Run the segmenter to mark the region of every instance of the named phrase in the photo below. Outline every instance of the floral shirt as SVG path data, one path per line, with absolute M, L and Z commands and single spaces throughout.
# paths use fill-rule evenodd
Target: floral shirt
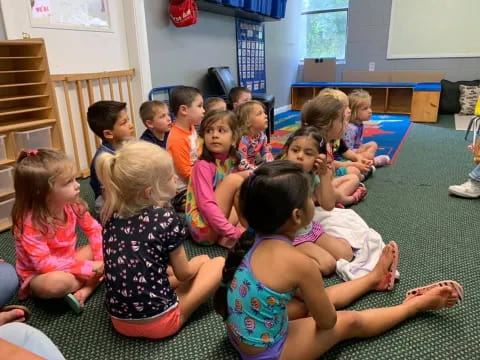
M 239 171 L 246 170 L 253 170 L 259 165 L 264 162 L 270 162 L 274 160 L 271 150 L 270 146 L 268 143 L 267 137 L 263 131 L 259 134 L 254 136 L 247 135 L 243 136 L 241 140 L 238 148 L 240 157 L 240 163 L 238 167 Z

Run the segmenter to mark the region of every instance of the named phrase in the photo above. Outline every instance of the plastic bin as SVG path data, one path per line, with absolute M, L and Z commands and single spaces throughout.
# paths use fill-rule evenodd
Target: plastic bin
M 32 130 L 24 131 L 20 131 L 15 133 L 16 151 L 19 152 L 24 149 L 52 148 L 51 137 L 51 126 Z
M 13 180 L 13 168 L 9 166 L 2 169 L 0 169 L 0 194 L 10 193 L 14 191 Z
M 6 136 L 4 135 L 0 135 L 0 161 L 3 161 L 7 159 L 5 143 L 5 140 Z
M 272 3 L 271 16 L 278 19 L 281 19 L 285 17 L 287 0 L 272 0 Z
M 243 8 L 244 6 L 244 0 L 224 0 L 222 1 L 223 5 L 240 8 Z
M 15 200 L 15 198 L 13 198 L 0 202 L 0 226 L 8 225 L 11 221 L 11 213 Z

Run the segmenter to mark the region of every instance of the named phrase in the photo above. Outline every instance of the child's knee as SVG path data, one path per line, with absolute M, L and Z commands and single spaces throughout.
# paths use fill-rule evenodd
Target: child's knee
M 351 166 L 347 168 L 347 175 L 356 175 L 356 176 L 360 175 L 360 170 L 358 168 Z
M 332 256 L 326 257 L 325 255 L 320 261 L 316 261 L 323 276 L 327 276 L 331 275 L 335 272 L 336 268 L 336 261 Z

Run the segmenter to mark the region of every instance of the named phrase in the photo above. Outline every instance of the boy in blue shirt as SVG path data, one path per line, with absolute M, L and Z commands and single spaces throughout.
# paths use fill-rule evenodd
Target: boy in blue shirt
M 172 122 L 170 116 L 168 106 L 161 101 L 147 101 L 142 104 L 139 111 L 142 121 L 147 128 L 140 137 L 140 139 L 157 145 L 165 149 Z

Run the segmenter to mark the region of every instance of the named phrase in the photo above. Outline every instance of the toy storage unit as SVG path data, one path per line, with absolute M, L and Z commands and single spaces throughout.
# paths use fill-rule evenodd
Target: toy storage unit
M 13 177 L 16 158 L 22 149 L 33 149 L 41 147 L 55 148 L 63 150 L 64 146 L 54 91 L 51 84 L 47 58 L 44 43 L 42 39 L 0 41 L 0 232 L 11 226 L 10 214 L 14 200 Z
M 337 88 L 348 94 L 355 89 L 363 89 L 369 92 L 372 97 L 372 110 L 374 113 L 397 114 L 405 114 L 410 115 L 411 120 L 415 122 L 437 122 L 438 108 L 441 88 L 439 83 L 385 83 L 341 82 L 305 82 L 301 83 L 293 83 L 291 89 L 291 106 L 292 110 L 301 110 L 303 104 L 317 95 L 323 88 Z

